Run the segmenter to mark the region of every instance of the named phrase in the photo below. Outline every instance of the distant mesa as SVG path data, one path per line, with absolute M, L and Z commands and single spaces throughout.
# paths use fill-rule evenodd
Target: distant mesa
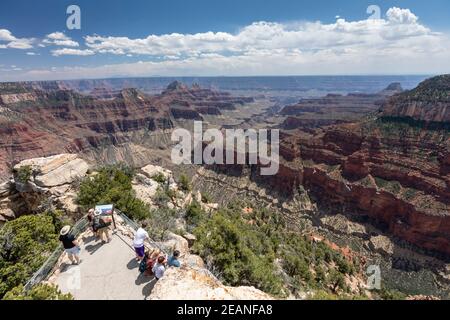
M 395 82 L 388 85 L 385 89 L 380 92 L 380 94 L 390 96 L 399 93 L 403 92 L 404 90 L 399 82 Z
M 168 85 L 166 89 L 166 91 L 170 91 L 181 90 L 183 91 L 188 90 L 188 87 L 184 84 L 178 81 L 174 81 Z
M 386 117 L 397 117 L 408 118 L 419 121 L 445 123 L 450 122 L 450 75 L 442 75 L 425 80 L 416 87 L 416 88 L 394 96 L 387 101 L 381 108 L 382 115 Z

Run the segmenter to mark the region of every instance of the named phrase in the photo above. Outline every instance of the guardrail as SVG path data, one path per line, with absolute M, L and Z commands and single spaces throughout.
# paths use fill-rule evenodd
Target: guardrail
M 61 255 L 64 251 L 63 246 L 60 244 L 52 253 L 43 264 L 33 275 L 27 282 L 24 286 L 24 290 L 27 291 L 31 289 L 35 285 L 47 279 L 50 274 L 53 270 Z M 86 230 L 89 223 L 85 215 L 83 218 L 76 222 L 72 228 L 71 233 L 76 237 Z
M 29 291 L 32 287 L 41 282 L 47 280 L 53 271 L 57 263 L 61 256 L 64 252 L 64 247 L 60 244 L 52 253 L 43 264 L 33 275 L 27 282 L 24 286 L 24 291 Z M 86 230 L 89 225 L 89 222 L 86 215 L 83 218 L 76 222 L 72 229 L 71 233 L 76 237 Z M 117 209 L 114 210 L 116 215 L 120 217 L 124 223 L 133 229 L 136 230 L 140 227 L 136 222 L 131 219 L 124 213 Z M 147 240 L 147 243 L 151 246 L 158 249 L 162 253 L 166 255 L 168 254 L 166 250 L 160 245 L 156 242 L 152 240 Z M 192 268 L 216 279 L 218 278 L 209 270 L 207 269 L 200 269 L 194 266 L 189 266 Z

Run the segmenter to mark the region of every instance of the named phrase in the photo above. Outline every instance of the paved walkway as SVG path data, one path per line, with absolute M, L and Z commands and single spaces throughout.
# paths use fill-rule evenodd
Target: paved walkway
M 64 267 L 62 272 L 58 276 L 56 282 L 63 293 L 71 292 L 76 300 L 143 300 L 148 298 L 155 283 L 154 278 L 140 275 L 138 268 L 138 264 L 135 260 L 134 250 L 130 246 L 131 240 L 118 233 L 113 235 L 112 241 L 107 244 L 103 244 L 92 236 L 84 239 L 80 256 L 82 260 L 81 264 L 77 266 L 68 265 Z

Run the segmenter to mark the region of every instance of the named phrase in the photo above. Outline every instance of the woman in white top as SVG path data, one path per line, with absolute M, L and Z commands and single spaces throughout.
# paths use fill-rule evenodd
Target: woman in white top
M 136 231 L 133 242 L 133 246 L 135 250 L 136 256 L 136 260 L 140 262 L 144 257 L 145 253 L 145 248 L 144 243 L 146 239 L 149 239 L 149 235 L 145 229 L 147 227 L 147 223 L 146 222 L 142 222 L 141 227 Z

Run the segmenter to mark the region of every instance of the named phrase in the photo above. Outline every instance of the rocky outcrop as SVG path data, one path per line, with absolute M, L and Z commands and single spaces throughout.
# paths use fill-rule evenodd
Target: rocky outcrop
M 408 118 L 419 121 L 441 123 L 450 122 L 450 75 L 442 75 L 424 81 L 416 88 L 393 97 L 386 103 L 382 106 L 382 115 L 388 117 L 397 117 Z
M 187 267 L 180 268 L 171 268 L 167 270 L 163 278 L 157 282 L 150 296 L 150 300 L 272 300 L 273 298 L 267 294 L 253 287 L 231 287 L 223 285 L 221 282 L 214 278 L 208 272 Z
M 84 160 L 73 154 L 62 154 L 43 158 L 38 158 L 28 159 L 21 162 L 14 167 L 14 176 L 8 181 L 0 185 L 0 223 L 13 219 L 21 215 L 44 211 L 45 209 L 55 208 L 63 210 L 70 215 L 79 213 L 79 209 L 75 202 L 76 196 L 75 183 L 86 176 L 89 168 L 88 164 Z
M 19 172 L 21 168 L 28 167 L 31 169 L 32 173 L 29 182 L 34 183 L 40 187 L 48 188 L 70 184 L 79 179 L 85 176 L 89 168 L 87 163 L 74 154 L 61 154 L 44 158 L 37 158 L 25 160 L 21 162 L 14 167 L 15 172 Z

